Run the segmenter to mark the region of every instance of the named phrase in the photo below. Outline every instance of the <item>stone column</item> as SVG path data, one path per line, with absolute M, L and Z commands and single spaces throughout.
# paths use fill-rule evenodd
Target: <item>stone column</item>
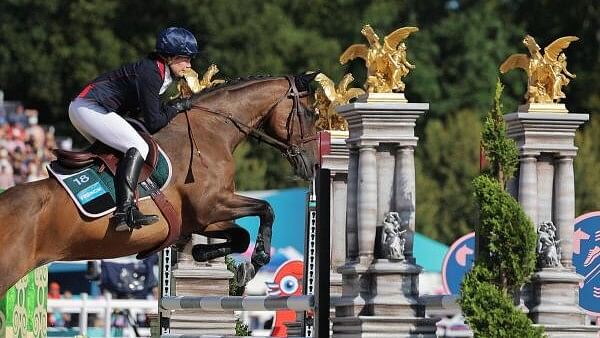
M 347 196 L 346 219 L 346 254 L 347 260 L 354 260 L 358 258 L 358 237 L 357 214 L 357 203 L 358 181 L 357 179 L 358 175 L 358 148 L 349 145 L 349 158 L 348 171 Z
M 553 215 L 554 179 L 554 174 L 553 157 L 546 154 L 540 156 L 537 162 L 537 216 L 538 222 L 550 221 L 554 218 Z
M 554 206 L 556 213 L 555 222 L 558 232 L 558 236 L 560 240 L 561 258 L 561 264 L 566 268 L 572 267 L 573 245 L 573 239 L 575 212 L 575 197 L 573 158 L 569 156 L 563 156 L 556 159 L 557 170 L 556 171 L 556 177 Z
M 360 146 L 359 151 L 358 182 L 358 206 L 357 210 L 358 222 L 359 263 L 364 266 L 368 266 L 374 257 L 375 240 L 377 221 L 377 176 L 376 149 L 372 144 L 365 146 Z
M 566 113 L 557 108 L 556 112 L 534 112 L 519 112 L 505 115 L 508 136 L 516 141 L 520 154 L 520 171 L 518 186 L 518 198 L 526 213 L 537 227 L 540 222 L 552 221 L 556 227 L 562 253 L 560 266 L 540 268 L 532 277 L 528 294 L 524 295 L 529 309 L 529 315 L 535 323 L 542 324 L 548 337 L 596 337 L 599 328 L 585 325 L 585 315 L 578 305 L 579 297 L 579 282 L 583 279 L 576 274 L 572 262 L 572 242 L 575 207 L 573 160 L 577 150 L 574 144 L 575 130 L 590 117 L 586 114 L 578 114 Z
M 414 145 L 405 145 L 397 149 L 396 157 L 395 188 L 395 208 L 400 214 L 404 218 L 408 219 L 408 223 L 411 234 L 407 239 L 405 246 L 405 250 L 404 254 L 409 262 L 414 263 L 413 250 L 413 240 L 415 229 L 415 206 L 416 188 L 415 186 L 416 178 L 414 158 Z
M 351 227 L 352 211 L 357 208 L 358 246 L 358 260 L 352 250 L 353 243 L 347 242 L 348 252 L 345 265 L 339 269 L 343 277 L 342 297 L 336 305 L 336 316 L 333 320 L 333 337 L 343 338 L 348 337 L 435 337 L 435 320 L 424 317 L 424 307 L 418 298 L 418 276 L 421 270 L 412 260 L 412 238 L 414 234 L 414 209 L 415 188 L 414 149 L 418 140 L 414 134 L 415 121 L 428 109 L 428 104 L 418 103 L 406 103 L 400 94 L 377 94 L 369 93 L 366 100 L 338 107 L 338 111 L 349 123 L 349 136 L 347 143 L 351 153 L 348 176 L 348 186 L 347 225 Z M 384 217 L 391 212 L 398 212 L 403 227 L 409 230 L 402 234 L 409 258 L 389 260 L 382 249 L 383 242 L 376 235 L 378 228 L 382 228 Z M 351 195 L 355 183 L 357 188 L 357 205 L 353 203 Z M 358 149 L 358 169 L 354 164 L 353 149 Z
M 338 299 L 342 294 L 342 275 L 336 270 L 340 267 L 344 265 L 346 257 L 346 220 L 347 188 L 349 157 L 349 151 L 345 144 L 348 137 L 348 131 L 329 131 L 331 138 L 331 148 L 330 153 L 323 156 L 321 167 L 330 170 L 331 175 L 330 218 L 331 216 L 330 248 L 331 252 L 330 257 L 330 318 L 335 317 L 335 305 Z
M 525 155 L 522 155 L 520 159 L 519 181 L 518 198 L 525 212 L 534 224 L 537 224 L 538 220 L 537 213 L 537 172 L 536 163 L 537 161 L 535 156 L 529 154 Z
M 191 240 L 187 242 L 182 250 L 177 253 L 177 264 L 172 268 L 174 296 L 227 296 L 229 292 L 229 279 L 234 276 L 225 266 L 223 258 L 208 262 L 200 263 L 194 261 L 191 252 L 193 245 L 210 243 L 214 240 L 198 235 L 193 235 Z M 193 310 L 178 310 L 171 314 L 170 321 L 171 333 L 194 335 L 200 334 L 231 335 L 235 334 L 235 319 L 233 311 L 220 311 L 216 312 Z

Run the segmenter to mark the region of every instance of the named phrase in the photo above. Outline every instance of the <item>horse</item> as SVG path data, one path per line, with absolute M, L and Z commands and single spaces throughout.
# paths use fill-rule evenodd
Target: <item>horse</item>
M 181 237 L 185 238 L 194 233 L 227 240 L 223 243 L 194 247 L 194 259 L 207 260 L 233 253 L 245 252 L 249 244 L 249 233 L 234 223 L 235 219 L 248 216 L 258 216 L 260 221 L 256 244 L 250 263 L 241 264 L 242 283 L 250 280 L 259 269 L 269 262 L 271 234 L 274 215 L 271 206 L 265 201 L 236 194 L 234 181 L 235 167 L 233 153 L 236 147 L 250 135 L 257 137 L 279 149 L 293 167 L 296 175 L 307 180 L 312 178 L 316 162 L 317 145 L 315 124 L 316 116 L 310 104 L 309 85 L 317 73 L 307 73 L 294 76 L 276 77 L 249 77 L 219 85 L 194 96 L 191 110 L 179 114 L 153 137 L 172 162 L 172 182 L 162 191 L 182 218 Z M 163 217 L 157 223 L 129 232 L 116 232 L 107 215 L 100 218 L 90 218 L 80 213 L 67 193 L 53 177 L 38 181 L 17 185 L 0 194 L 0 248 L 0 299 L 8 288 L 34 268 L 59 260 L 64 261 L 106 259 L 131 255 L 159 246 L 168 235 L 169 225 Z M 161 215 L 152 199 L 138 201 L 142 213 Z

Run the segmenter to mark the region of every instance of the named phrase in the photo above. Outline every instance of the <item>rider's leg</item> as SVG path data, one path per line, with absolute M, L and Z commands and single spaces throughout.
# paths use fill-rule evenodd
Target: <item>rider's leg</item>
M 115 181 L 117 207 L 115 211 L 113 219 L 117 227 L 117 231 L 129 230 L 129 228 L 138 228 L 144 225 L 151 224 L 157 221 L 158 217 L 154 215 L 147 216 L 142 214 L 133 203 L 134 193 L 143 163 L 149 151 L 148 145 L 132 126 L 116 113 L 107 111 L 106 109 L 92 101 L 79 98 L 72 102 L 69 108 L 69 116 L 74 126 L 89 140 L 97 140 L 126 154 L 117 169 L 116 182 Z
M 145 215 L 140 212 L 134 202 L 134 193 L 137 186 L 139 176 L 144 163 L 144 159 L 136 148 L 133 147 L 126 151 L 124 157 L 119 164 L 117 169 L 115 186 L 116 198 L 116 209 L 112 219 L 115 224 L 117 231 L 126 231 L 132 228 L 139 228 L 142 226 L 152 224 L 158 221 L 158 216 L 154 215 Z

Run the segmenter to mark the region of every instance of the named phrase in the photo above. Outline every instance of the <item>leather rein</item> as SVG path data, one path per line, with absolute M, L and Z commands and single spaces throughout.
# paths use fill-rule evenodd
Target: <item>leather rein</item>
M 303 115 L 300 112 L 300 103 L 299 99 L 308 95 L 308 91 L 299 92 L 294 81 L 294 77 L 288 75 L 286 78 L 290 85 L 288 91 L 266 110 L 268 112 L 265 117 L 285 98 L 291 98 L 293 101 L 292 108 L 288 116 L 286 124 L 287 134 L 287 143 L 278 140 L 259 129 L 248 125 L 232 115 L 232 114 L 200 106 L 193 107 L 224 118 L 226 123 L 231 123 L 244 133 L 279 150 L 284 156 L 290 159 L 299 155 L 304 151 L 304 144 L 317 139 L 318 136 L 304 137 L 304 127 L 305 123 Z M 297 145 L 291 142 L 294 130 L 295 116 L 297 116 L 300 124 L 300 140 Z M 192 139 L 198 155 L 200 155 L 198 146 L 191 127 L 187 110 L 185 113 L 188 125 L 188 130 L 190 138 Z

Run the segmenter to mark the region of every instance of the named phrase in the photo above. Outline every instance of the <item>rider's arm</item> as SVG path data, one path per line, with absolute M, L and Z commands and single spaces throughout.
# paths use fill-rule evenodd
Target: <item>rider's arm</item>
M 147 62 L 138 70 L 137 87 L 140 107 L 144 117 L 144 122 L 150 133 L 154 133 L 158 131 L 168 124 L 171 119 L 177 115 L 178 111 L 176 108 L 170 105 L 161 105 L 159 94 L 160 88 L 163 81 L 157 68 L 154 63 Z

